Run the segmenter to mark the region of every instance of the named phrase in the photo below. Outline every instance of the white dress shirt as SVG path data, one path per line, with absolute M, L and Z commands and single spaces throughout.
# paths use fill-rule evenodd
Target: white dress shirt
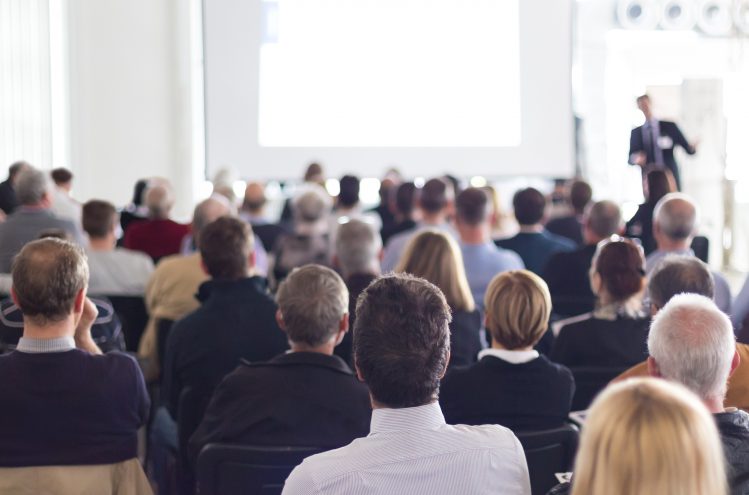
M 291 473 L 284 486 L 283 495 L 318 494 L 407 494 L 411 495 L 474 494 L 531 495 L 529 477 L 522 446 L 511 431 L 498 425 L 469 426 L 462 425 L 454 426 L 447 425 L 438 402 L 422 406 L 398 409 L 381 408 L 373 411 L 370 434 L 366 437 L 357 439 L 345 447 L 309 457 Z

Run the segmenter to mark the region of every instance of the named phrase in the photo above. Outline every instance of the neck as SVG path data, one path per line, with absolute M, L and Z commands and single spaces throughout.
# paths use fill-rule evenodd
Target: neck
M 587 245 L 596 245 L 600 242 L 606 239 L 590 232 L 586 230 L 583 233 L 584 243 Z
M 457 227 L 461 241 L 465 244 L 474 245 L 485 244 L 489 239 L 487 226 L 483 224 L 475 226 L 471 226 L 458 223 Z
M 445 214 L 442 212 L 432 213 L 422 212 L 422 222 L 429 225 L 439 225 L 445 223 Z
M 324 344 L 317 346 L 311 346 L 307 344 L 301 343 L 297 343 L 290 341 L 290 346 L 291 352 L 303 352 L 318 353 L 330 356 L 333 355 L 336 344 L 336 340 L 334 339 L 329 341 Z
M 493 349 L 504 350 L 509 350 L 493 339 L 492 340 L 492 344 L 491 348 Z M 510 351 L 529 351 L 533 350 L 533 346 L 529 346 L 521 348 L 513 349 Z
M 674 240 L 666 238 L 658 238 L 657 241 L 657 246 L 659 251 L 671 252 L 676 251 L 686 250 L 690 248 L 691 242 L 691 238 L 684 240 Z
M 543 226 L 539 223 L 531 225 L 520 225 L 519 231 L 523 233 L 539 233 L 543 231 Z
M 89 237 L 89 248 L 93 251 L 110 251 L 114 250 L 115 242 L 109 236 L 101 238 L 97 238 Z
M 377 401 L 370 393 L 370 400 L 373 411 L 375 409 L 405 409 L 405 407 L 400 408 L 388 406 Z M 433 399 L 426 403 L 413 406 L 407 406 L 410 407 L 419 407 L 431 404 L 437 401 L 437 399 L 435 396 Z
M 73 337 L 75 333 L 75 324 L 71 315 L 60 322 L 56 322 L 45 325 L 40 325 L 36 324 L 30 319 L 24 317 L 24 324 L 23 337 L 28 338 L 42 340 L 48 340 L 63 337 Z
M 703 402 L 709 410 L 711 414 L 716 414 L 725 412 L 724 401 L 720 398 L 710 398 L 708 399 L 703 399 Z

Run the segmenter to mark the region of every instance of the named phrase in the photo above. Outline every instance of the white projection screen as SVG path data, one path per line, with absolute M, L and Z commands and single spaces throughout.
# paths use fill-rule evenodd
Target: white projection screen
M 222 167 L 232 167 L 247 179 L 297 179 L 310 161 L 322 162 L 329 177 L 351 172 L 364 177 L 378 177 L 389 166 L 397 166 L 407 177 L 426 176 L 447 172 L 460 176 L 480 175 L 494 179 L 512 175 L 556 177 L 573 174 L 573 121 L 571 109 L 571 0 L 203 0 L 206 140 L 207 172 L 210 176 Z

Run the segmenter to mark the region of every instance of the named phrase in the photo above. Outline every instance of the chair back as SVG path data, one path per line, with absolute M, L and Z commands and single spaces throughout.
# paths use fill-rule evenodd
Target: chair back
M 538 431 L 519 431 L 515 433 L 523 447 L 527 461 L 531 484 L 532 495 L 544 495 L 557 484 L 556 473 L 571 471 L 578 445 L 579 433 L 577 427 L 567 424 L 558 428 Z
M 208 444 L 202 450 L 197 461 L 197 481 L 200 495 L 229 495 L 252 494 L 263 495 L 280 494 L 286 479 L 294 468 L 307 457 L 321 452 L 326 449 L 311 447 L 266 447 L 220 444 Z
M 195 477 L 188 458 L 188 450 L 189 440 L 200 424 L 211 397 L 210 393 L 203 390 L 186 387 L 181 391 L 177 419 L 178 446 L 177 472 L 177 480 L 181 494 L 189 494 L 194 492 Z
M 121 322 L 123 331 L 125 338 L 126 350 L 130 352 L 137 352 L 139 343 L 142 335 L 148 322 L 148 314 L 143 296 L 106 296 L 110 301 Z
M 570 368 L 575 380 L 575 393 L 573 397 L 571 411 L 580 411 L 588 409 L 594 398 L 616 377 L 628 369 L 619 367 L 580 367 L 578 368 Z
M 690 247 L 694 252 L 695 256 L 703 262 L 708 263 L 709 253 L 709 239 L 704 236 L 695 236 L 693 239 Z

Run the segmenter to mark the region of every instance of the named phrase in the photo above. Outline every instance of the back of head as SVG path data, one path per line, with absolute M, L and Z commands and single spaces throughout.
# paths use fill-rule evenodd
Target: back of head
M 240 219 L 224 216 L 205 226 L 201 231 L 199 246 L 202 260 L 209 274 L 213 279 L 222 280 L 237 280 L 248 276 L 250 254 L 253 250 L 254 238 L 248 224 Z
M 471 187 L 462 191 L 456 198 L 456 210 L 457 220 L 462 224 L 470 226 L 478 226 L 487 223 L 491 205 L 487 194 L 484 190 L 477 188 Z
M 357 303 L 354 337 L 354 351 L 356 367 L 366 383 L 374 400 L 383 406 L 397 408 L 420 406 L 436 400 L 440 381 L 448 362 L 450 341 L 449 337 L 450 309 L 444 297 L 438 288 L 425 280 L 406 274 L 390 274 L 379 278 L 364 290 Z
M 406 182 L 398 186 L 395 197 L 395 205 L 397 212 L 407 217 L 408 217 L 412 214 L 415 204 L 417 189 L 413 182 Z
M 570 187 L 570 203 L 576 213 L 582 213 L 590 202 L 592 198 L 592 188 L 587 182 L 580 180 L 575 180 Z
M 449 202 L 452 198 L 452 189 L 444 179 L 439 178 L 435 178 L 427 181 L 421 189 L 419 197 L 419 204 L 421 209 L 425 212 L 431 214 L 436 214 L 441 212 L 448 206 Z
M 193 214 L 193 218 L 191 226 L 193 238 L 198 247 L 200 244 L 200 235 L 203 229 L 209 224 L 220 218 L 231 214 L 231 205 L 225 197 L 218 195 L 214 195 L 202 201 L 196 205 Z
M 325 189 L 318 185 L 310 184 L 304 187 L 300 193 L 293 200 L 292 205 L 295 221 L 305 224 L 312 224 L 324 219 L 331 209 L 332 201 Z
M 57 239 L 48 238 L 29 242 L 14 259 L 12 270 L 13 289 L 17 303 L 26 318 L 41 326 L 61 321 L 72 312 L 76 296 L 87 286 L 89 273 L 85 254 L 80 247 L 70 242 Z
M 622 225 L 622 218 L 621 211 L 618 205 L 612 201 L 604 200 L 593 204 L 586 213 L 586 223 L 591 232 L 600 239 L 607 238 L 619 232 Z
M 657 364 L 659 374 L 663 377 L 681 384 L 694 392 L 703 400 L 716 400 L 722 403 L 735 351 L 735 339 L 731 322 L 725 314 L 720 311 L 710 299 L 696 294 L 681 294 L 675 296 L 658 312 L 653 321 L 648 338 L 648 348 L 651 356 Z
M 597 251 L 593 258 L 592 267 L 601 279 L 602 286 L 614 302 L 624 302 L 642 291 L 646 282 L 644 267 L 644 259 L 642 249 L 629 240 L 616 240 L 602 245 Z
M 705 407 L 693 394 L 678 385 L 650 378 L 630 380 L 609 386 L 595 400 L 586 420 L 575 465 L 572 495 L 608 494 L 613 495 L 649 494 L 718 495 L 727 493 L 727 487 L 722 447 L 714 420 Z
M 653 170 L 647 174 L 646 178 L 647 194 L 647 202 L 652 205 L 654 205 L 667 194 L 671 193 L 675 191 L 675 185 L 673 177 L 668 170 Z
M 22 160 L 13 163 L 9 166 L 8 173 L 8 177 L 10 180 L 14 180 L 17 174 L 22 170 L 27 167 L 32 167 L 28 162 Z
M 148 186 L 148 181 L 145 179 L 139 179 L 134 186 L 132 201 L 133 205 L 137 206 L 141 206 L 143 204 L 145 191 L 147 190 Z
M 517 191 L 513 197 L 513 205 L 515 217 L 521 226 L 528 226 L 538 224 L 543 218 L 546 205 L 546 199 L 542 193 L 536 189 L 530 187 Z
M 669 255 L 660 262 L 650 275 L 648 283 L 648 291 L 651 303 L 656 309 L 661 308 L 673 297 L 678 294 L 685 293 L 697 294 L 708 298 L 713 299 L 715 286 L 713 277 L 707 265 L 696 257 L 690 256 Z
M 249 182 L 246 187 L 242 207 L 243 209 L 252 213 L 259 213 L 265 205 L 267 201 L 265 194 L 265 188 L 261 183 L 255 182 Z
M 339 182 L 340 190 L 337 201 L 340 206 L 347 207 L 352 207 L 359 203 L 360 183 L 359 178 L 352 175 L 344 175 Z
M 82 225 L 85 232 L 93 239 L 98 239 L 105 238 L 109 233 L 113 231 L 117 222 L 117 212 L 115 207 L 111 203 L 101 200 L 92 200 L 85 203 L 82 208 Z
M 492 339 L 508 350 L 520 349 L 535 345 L 547 330 L 552 306 L 548 286 L 538 275 L 526 270 L 516 270 L 502 273 L 494 277 L 487 288 L 484 301 L 486 317 L 486 329 L 490 332 Z
M 29 166 L 23 168 L 18 174 L 14 187 L 19 203 L 26 206 L 33 206 L 39 204 L 49 192 L 50 188 L 50 180 L 47 174 L 42 171 Z
M 655 207 L 653 217 L 654 224 L 659 228 L 660 232 L 668 238 L 675 241 L 686 240 L 692 237 L 696 230 L 698 214 L 696 205 L 690 197 L 681 193 L 669 193 L 659 200 Z
M 318 265 L 306 265 L 300 268 L 295 268 L 282 282 L 277 293 L 277 301 L 283 320 L 284 328 L 291 342 L 312 347 L 323 345 L 337 335 L 342 318 L 348 311 L 348 291 L 341 277 L 331 269 Z
M 354 274 L 370 274 L 377 273 L 379 264 L 379 255 L 382 245 L 381 237 L 370 224 L 359 220 L 352 220 L 339 226 L 336 233 L 335 246 L 336 256 L 342 272 L 347 277 Z
M 73 179 L 73 175 L 71 171 L 65 168 L 55 168 L 50 172 L 51 177 L 55 184 L 59 186 L 64 185 L 70 183 Z
M 304 177 L 304 182 L 309 182 L 321 184 L 324 183 L 323 170 L 321 165 L 313 162 L 309 164 L 305 172 Z
M 144 201 L 149 213 L 149 217 L 153 219 L 167 219 L 174 203 L 174 199 L 170 188 L 164 184 L 157 184 L 149 187 L 146 191 Z
M 453 311 L 472 311 L 475 307 L 475 302 L 469 288 L 466 276 L 461 252 L 456 242 L 447 234 L 441 231 L 427 229 L 415 235 L 409 242 L 395 270 L 397 272 L 408 273 L 425 279 L 439 287 Z

